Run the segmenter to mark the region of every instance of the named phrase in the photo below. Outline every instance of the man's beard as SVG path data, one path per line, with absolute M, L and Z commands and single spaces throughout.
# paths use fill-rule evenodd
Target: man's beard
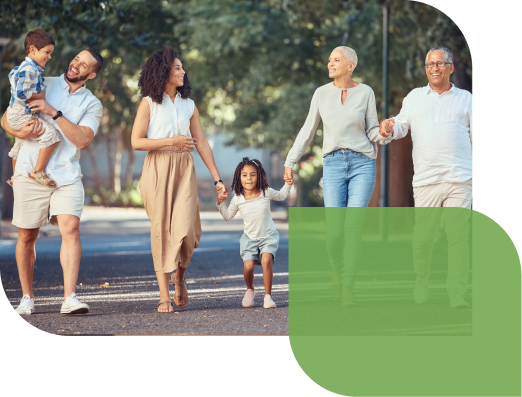
M 68 78 L 67 75 L 69 68 L 69 66 L 68 66 L 65 72 L 65 78 L 68 82 L 72 83 L 81 82 L 86 80 L 88 76 L 88 74 L 84 75 L 86 76 L 81 76 L 81 75 L 77 77 L 73 78 Z

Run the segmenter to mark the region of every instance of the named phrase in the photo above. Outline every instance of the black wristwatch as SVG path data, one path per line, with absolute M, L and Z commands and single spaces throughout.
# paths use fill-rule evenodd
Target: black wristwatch
M 223 181 L 221 180 L 216 180 L 218 181 L 214 181 L 214 185 L 217 185 L 219 183 L 223 183 Z
M 60 117 L 64 115 L 61 113 L 63 112 L 59 111 L 57 113 L 53 118 L 53 120 L 55 120 Z

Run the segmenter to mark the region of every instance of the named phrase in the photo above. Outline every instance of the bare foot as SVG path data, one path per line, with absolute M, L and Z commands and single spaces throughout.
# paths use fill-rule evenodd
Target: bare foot
M 158 307 L 157 311 L 160 313 L 171 313 L 173 312 L 173 308 L 172 303 L 168 302 L 161 303 Z

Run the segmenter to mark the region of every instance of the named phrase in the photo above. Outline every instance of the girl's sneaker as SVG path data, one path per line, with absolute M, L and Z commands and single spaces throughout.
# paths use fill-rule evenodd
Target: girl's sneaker
M 34 304 L 34 299 L 31 299 L 29 295 L 25 294 L 21 300 L 20 305 L 14 310 L 19 314 L 23 314 L 28 315 L 34 312 L 35 311 Z
M 275 308 L 277 307 L 271 296 L 272 295 L 265 295 L 264 299 L 264 303 L 263 307 L 267 309 L 270 308 Z
M 255 291 L 252 289 L 247 289 L 242 302 L 243 307 L 252 307 L 254 304 Z

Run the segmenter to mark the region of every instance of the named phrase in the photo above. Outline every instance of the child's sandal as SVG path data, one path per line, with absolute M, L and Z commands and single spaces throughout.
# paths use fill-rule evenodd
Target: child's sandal
M 50 187 L 55 187 L 57 183 L 44 172 L 38 172 L 33 168 L 34 169 L 30 172 L 35 175 L 35 177 L 30 179 L 32 179 L 39 184 Z M 50 185 L 54 183 L 54 186 Z

